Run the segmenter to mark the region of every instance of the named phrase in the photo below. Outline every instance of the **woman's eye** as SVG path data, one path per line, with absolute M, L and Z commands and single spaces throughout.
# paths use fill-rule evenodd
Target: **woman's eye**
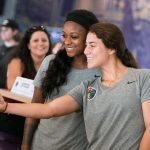
M 90 45 L 91 48 L 92 46 L 92 48 L 96 46 L 94 45 Z
M 77 36 L 72 36 L 72 39 L 77 39 L 79 37 Z
M 34 42 L 38 42 L 40 40 L 36 39 L 34 40 L 32 41 Z
M 42 39 L 42 42 L 47 42 L 49 40 L 45 39 Z
M 63 38 L 67 37 L 63 34 L 62 37 Z

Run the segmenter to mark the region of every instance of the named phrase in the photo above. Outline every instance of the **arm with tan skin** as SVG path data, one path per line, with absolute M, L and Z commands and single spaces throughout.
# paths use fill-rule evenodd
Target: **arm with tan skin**
M 23 140 L 22 141 L 21 150 L 30 150 L 30 148 L 31 146 L 34 133 L 38 125 L 39 121 L 39 119 L 30 118 L 26 118 L 24 128 Z M 32 98 L 32 103 L 44 103 L 44 100 L 42 96 L 42 92 L 39 88 L 35 87 L 34 91 L 33 100 Z
M 17 76 L 22 76 L 23 69 L 23 65 L 20 59 L 19 58 L 15 58 L 13 59 L 12 59 L 8 66 L 7 73 L 7 88 L 10 90 L 12 88 L 13 84 L 15 81 Z
M 53 116 L 60 116 L 76 111 L 78 108 L 79 110 L 79 104 L 75 101 L 74 101 L 72 97 L 68 96 L 60 97 L 62 98 L 57 98 L 56 100 L 46 104 L 36 104 L 38 103 L 30 104 L 22 104 L 8 103 L 7 108 L 6 107 L 6 103 L 1 95 L 0 96 L 0 112 L 2 112 L 16 114 L 28 117 L 40 118 L 49 118 Z M 26 121 L 24 133 L 22 148 L 22 150 L 30 150 L 31 142 L 32 144 L 32 139 L 33 135 L 38 123 L 38 120 L 30 118 L 28 118 Z M 37 96 L 39 101 L 40 101 L 40 94 L 37 92 L 35 92 L 36 96 Z M 36 101 L 37 103 L 37 99 L 35 97 Z M 34 103 L 34 98 L 33 101 Z M 43 101 L 42 99 L 41 102 Z M 38 96 L 39 94 L 39 98 Z M 31 130 L 31 134 L 30 132 Z
M 49 119 L 47 118 L 62 116 L 66 115 L 78 110 L 80 108 L 78 103 L 73 99 L 74 98 L 68 95 L 67 95 L 60 97 L 50 102 L 45 104 L 41 104 L 35 103 L 29 104 L 11 103 L 6 103 L 1 95 L 0 100 L 0 111 L 6 113 L 13 114 L 26 117 L 30 117 L 39 119 L 42 118 Z
M 143 102 L 142 106 L 143 114 L 145 125 L 145 131 L 143 137 L 141 141 L 139 150 L 150 150 L 150 100 Z

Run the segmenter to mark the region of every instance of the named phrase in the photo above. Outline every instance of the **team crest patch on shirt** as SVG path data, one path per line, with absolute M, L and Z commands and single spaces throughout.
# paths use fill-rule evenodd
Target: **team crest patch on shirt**
M 95 97 L 96 93 L 96 89 L 92 87 L 88 87 L 87 90 L 87 99 L 90 100 Z

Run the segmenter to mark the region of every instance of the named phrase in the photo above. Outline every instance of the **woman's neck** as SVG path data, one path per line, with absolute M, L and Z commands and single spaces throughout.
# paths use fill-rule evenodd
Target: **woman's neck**
M 76 57 L 73 59 L 72 67 L 78 69 L 86 69 L 87 67 L 87 61 L 85 55 L 81 55 Z
M 110 66 L 108 63 L 107 67 L 103 67 L 102 70 L 102 75 L 103 73 L 102 79 L 102 83 L 106 85 L 107 86 L 112 86 L 116 83 L 123 79 L 124 75 L 127 73 L 128 69 L 129 68 L 125 66 L 118 60 L 119 61 L 115 61 L 113 64 L 112 62 Z
M 33 56 L 32 54 L 31 58 L 32 56 L 33 62 L 36 70 L 37 72 L 42 62 L 45 57 L 46 56 L 37 57 L 39 56 Z

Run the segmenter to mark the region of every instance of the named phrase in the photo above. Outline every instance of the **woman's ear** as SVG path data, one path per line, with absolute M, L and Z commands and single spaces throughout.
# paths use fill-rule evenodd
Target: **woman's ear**
M 111 55 L 116 53 L 116 50 L 114 49 L 109 49 L 109 54 Z

